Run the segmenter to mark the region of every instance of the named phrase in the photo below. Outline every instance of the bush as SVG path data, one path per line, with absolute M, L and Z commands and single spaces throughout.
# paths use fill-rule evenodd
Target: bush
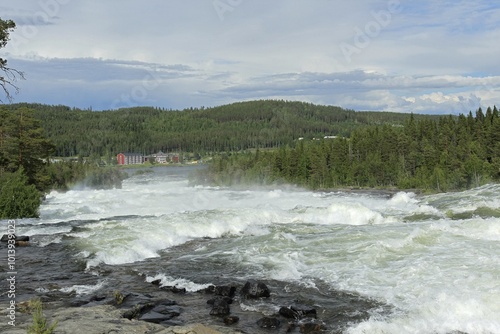
M 23 169 L 20 169 L 13 173 L 3 173 L 0 177 L 0 219 L 29 218 L 34 218 L 38 217 L 38 209 L 41 203 L 41 195 L 34 185 L 29 185 L 27 176 L 24 174 Z
M 42 303 L 40 299 L 34 299 L 30 304 L 33 311 L 33 321 L 32 325 L 28 326 L 27 334 L 50 334 L 54 333 L 54 331 L 57 325 L 57 321 L 56 321 L 50 325 L 48 325 L 47 319 L 43 316 Z

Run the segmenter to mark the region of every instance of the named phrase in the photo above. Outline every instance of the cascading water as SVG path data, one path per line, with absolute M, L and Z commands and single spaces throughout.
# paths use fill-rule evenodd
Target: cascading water
M 99 275 L 98 284 L 76 284 L 60 288 L 64 292 L 91 293 L 106 285 L 106 275 L 100 272 L 101 266 L 131 265 L 139 272 L 147 272 L 147 282 L 159 278 L 164 285 L 176 285 L 194 291 L 213 283 L 213 277 L 252 278 L 294 283 L 311 291 L 329 289 L 358 294 L 392 307 L 391 311 L 373 312 L 370 317 L 345 329 L 349 333 L 500 333 L 500 185 L 489 185 L 463 192 L 423 196 L 402 192 L 391 195 L 373 192 L 312 192 L 294 188 L 237 190 L 215 187 L 188 186 L 185 168 L 159 168 L 153 173 L 133 176 L 125 181 L 122 189 L 108 190 L 77 190 L 49 194 L 41 209 L 41 218 L 18 221 L 17 234 L 34 236 L 36 247 L 48 247 L 53 244 L 67 243 L 68 260 L 83 262 L 81 270 Z M 158 259 L 156 268 L 149 259 Z M 48 288 L 41 283 L 40 292 Z

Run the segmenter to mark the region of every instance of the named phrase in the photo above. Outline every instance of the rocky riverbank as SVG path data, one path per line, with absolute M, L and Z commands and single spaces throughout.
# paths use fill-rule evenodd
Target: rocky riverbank
M 348 327 L 367 319 L 373 314 L 389 313 L 392 308 L 362 296 L 333 290 L 316 282 L 316 286 L 309 286 L 298 281 L 294 283 L 281 281 L 238 278 L 219 275 L 214 267 L 211 274 L 198 275 L 199 280 L 216 284 L 195 291 L 186 289 L 181 286 L 166 286 L 161 279 L 152 279 L 162 263 L 168 263 L 168 259 L 150 259 L 137 263 L 115 266 L 101 265 L 94 271 L 85 270 L 81 261 L 67 255 L 74 253 L 71 243 L 63 242 L 44 245 L 45 236 L 31 236 L 30 241 L 31 246 L 16 248 L 17 267 L 16 296 L 17 310 L 15 327 L 8 325 L 6 320 L 0 323 L 0 333 L 23 334 L 33 319 L 31 315 L 20 311 L 29 300 L 40 298 L 43 303 L 44 313 L 50 323 L 57 320 L 56 334 L 71 333 L 99 334 L 104 333 L 174 333 L 178 334 L 225 333 L 340 333 Z M 8 298 L 6 294 L 0 294 L 1 318 L 6 319 Z M 6 243 L 1 243 L 2 253 L 6 250 Z M 176 252 L 176 248 L 169 250 L 169 257 Z M 180 271 L 172 275 L 182 275 L 185 271 Z M 170 266 L 170 271 L 181 268 Z M 193 267 L 190 272 L 197 271 Z
M 82 333 L 82 328 L 86 334 L 119 333 L 135 333 L 139 334 L 154 333 L 165 334 L 266 333 L 270 331 L 274 333 L 340 333 L 349 324 L 366 317 L 366 310 L 356 309 L 373 305 L 352 296 L 351 304 L 344 295 L 345 308 L 336 315 L 337 325 L 332 326 L 332 320 L 327 310 L 302 304 L 297 300 L 290 300 L 278 308 L 276 300 L 281 298 L 263 282 L 249 280 L 242 286 L 232 285 L 212 286 L 200 291 L 189 293 L 180 288 L 160 286 L 158 281 L 150 282 L 150 293 L 142 293 L 111 291 L 84 296 L 73 296 L 69 299 L 56 297 L 57 293 L 40 297 L 44 303 L 44 312 L 49 324 L 57 320 L 56 334 L 66 334 Z M 26 333 L 27 326 L 33 322 L 29 312 L 17 312 L 16 328 L 4 324 L 0 325 L 0 332 L 8 334 L 17 334 Z M 18 309 L 25 309 L 28 301 L 18 304 Z

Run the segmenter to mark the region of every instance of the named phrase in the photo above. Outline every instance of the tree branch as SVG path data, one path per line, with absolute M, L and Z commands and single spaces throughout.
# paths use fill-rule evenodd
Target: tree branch
M 9 89 L 13 89 L 16 95 L 19 91 L 19 88 L 14 83 L 19 79 L 25 80 L 24 73 L 15 69 L 10 68 L 6 67 L 2 64 L 0 67 L 0 71 L 4 72 L 5 76 L 0 76 L 0 85 L 5 94 L 6 98 L 9 102 L 12 102 L 13 96 Z M 4 103 L 3 99 L 0 98 L 0 103 Z

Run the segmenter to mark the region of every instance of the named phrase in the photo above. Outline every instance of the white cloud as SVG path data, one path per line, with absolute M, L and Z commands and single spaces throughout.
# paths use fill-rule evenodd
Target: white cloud
M 26 73 L 28 79 L 23 82 L 17 100 L 43 102 L 106 109 L 114 106 L 125 97 L 136 96 L 129 103 L 178 108 L 203 105 L 207 106 L 257 98 L 283 98 L 338 105 L 353 109 L 453 113 L 497 103 L 500 97 L 500 70 L 498 66 L 500 27 L 497 18 L 500 13 L 500 6 L 487 0 L 446 2 L 424 0 L 416 2 L 363 0 L 315 1 L 260 0 L 222 1 L 231 7 L 222 13 L 214 7 L 214 1 L 151 0 L 145 3 L 133 0 L 109 1 L 28 0 L 10 4 L 2 9 L 5 18 L 13 17 L 19 23 L 6 50 L 10 64 Z M 351 45 L 357 49 L 348 62 L 341 47 L 342 43 Z

